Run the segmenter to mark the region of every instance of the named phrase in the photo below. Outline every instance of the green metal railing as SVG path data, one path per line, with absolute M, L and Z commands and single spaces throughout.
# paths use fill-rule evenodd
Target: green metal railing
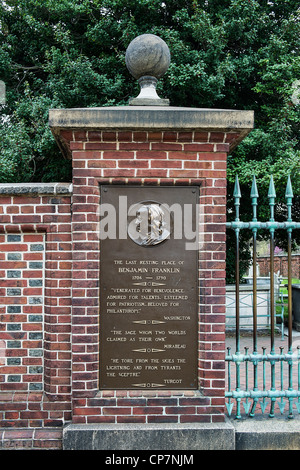
M 293 352 L 292 321 L 292 276 L 291 267 L 292 231 L 300 228 L 300 223 L 292 221 L 291 213 L 293 194 L 290 176 L 288 179 L 285 196 L 288 213 L 287 220 L 283 222 L 276 222 L 274 218 L 274 209 L 276 195 L 273 178 L 271 177 L 268 194 L 270 210 L 270 217 L 268 222 L 261 222 L 257 220 L 258 191 L 254 176 L 250 195 L 253 212 L 252 222 L 241 222 L 239 213 L 241 194 L 238 177 L 237 176 L 234 189 L 235 221 L 226 223 L 227 227 L 235 231 L 235 300 L 235 353 L 231 354 L 231 348 L 227 348 L 226 358 L 228 371 L 228 386 L 225 394 L 227 411 L 229 415 L 235 414 L 236 419 L 241 419 L 242 405 L 247 416 L 254 417 L 259 405 L 262 412 L 266 412 L 266 407 L 270 402 L 269 416 L 274 418 L 277 407 L 281 414 L 288 403 L 288 417 L 293 419 L 293 409 L 300 413 L 300 352 L 299 345 Z M 275 352 L 275 323 L 276 315 L 275 311 L 274 270 L 274 235 L 276 229 L 283 229 L 287 231 L 288 254 L 288 340 L 287 353 L 283 352 L 283 347 L 279 347 L 279 352 Z M 244 348 L 244 352 L 241 352 L 240 343 L 241 339 L 240 322 L 241 315 L 239 257 L 239 237 L 242 229 L 248 229 L 252 230 L 253 248 L 253 330 L 252 334 L 253 342 L 253 353 L 249 355 L 248 348 Z M 256 271 L 257 259 L 257 232 L 262 229 L 269 230 L 270 237 L 270 353 L 266 355 L 266 347 L 262 348 L 262 353 L 258 353 L 257 300 L 257 275 Z M 270 386 L 267 388 L 267 368 L 270 373 Z M 235 388 L 231 387 L 233 379 L 235 379 Z M 250 374 L 249 365 L 252 365 L 252 374 Z M 235 375 L 232 374 L 232 365 L 235 370 Z M 286 376 L 287 384 L 283 381 Z M 243 383 L 240 382 L 243 376 Z M 252 383 L 250 387 L 250 378 Z

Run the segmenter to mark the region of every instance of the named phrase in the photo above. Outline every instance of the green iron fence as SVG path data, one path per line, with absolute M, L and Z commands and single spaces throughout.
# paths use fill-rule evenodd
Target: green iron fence
M 235 322 L 235 352 L 231 353 L 231 347 L 227 348 L 226 360 L 227 364 L 227 389 L 225 394 L 227 411 L 229 415 L 241 419 L 243 409 L 246 416 L 254 417 L 257 412 L 265 413 L 269 404 L 268 412 L 270 417 L 274 417 L 277 411 L 283 414 L 287 407 L 289 419 L 294 417 L 294 411 L 300 413 L 300 351 L 299 346 L 293 346 L 292 319 L 292 276 L 291 267 L 292 233 L 294 229 L 300 229 L 300 223 L 292 221 L 291 213 L 293 194 L 290 176 L 288 179 L 285 196 L 288 213 L 286 222 L 276 222 L 274 218 L 274 210 L 276 194 L 272 176 L 268 194 L 270 210 L 270 217 L 268 222 L 261 222 L 257 220 L 258 191 L 255 178 L 254 176 L 250 195 L 253 212 L 252 222 L 241 222 L 239 212 L 241 195 L 238 177 L 236 180 L 234 190 L 235 220 L 226 224 L 227 228 L 235 230 Z M 283 229 L 287 232 L 288 254 L 288 328 L 287 351 L 281 346 L 275 352 L 276 323 L 276 309 L 274 290 L 274 234 L 277 229 Z M 257 259 L 257 236 L 258 230 L 268 230 L 270 239 L 270 352 L 266 354 L 266 347 L 263 347 L 261 352 L 258 351 L 257 296 L 257 275 L 256 271 Z M 249 354 L 249 347 L 245 347 L 242 353 L 241 348 L 241 335 L 240 320 L 242 313 L 242 306 L 240 300 L 239 244 L 240 230 L 248 229 L 252 230 L 253 252 L 253 327 L 252 332 L 253 352 Z

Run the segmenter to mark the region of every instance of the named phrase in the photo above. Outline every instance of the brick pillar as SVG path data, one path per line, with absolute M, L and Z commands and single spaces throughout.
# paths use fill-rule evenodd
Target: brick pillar
M 225 335 L 226 181 L 226 161 L 228 152 L 250 131 L 253 123 L 253 112 L 248 112 L 178 108 L 119 107 L 115 108 L 73 110 L 51 110 L 50 115 L 50 125 L 59 145 L 73 162 L 73 203 L 72 210 L 73 264 L 72 299 L 72 371 L 73 423 L 79 424 L 108 423 L 138 423 L 142 424 L 165 423 L 224 423 L 225 393 Z M 149 186 L 182 186 L 197 185 L 200 189 L 201 227 L 203 243 L 199 256 L 198 285 L 199 293 L 198 316 L 198 379 L 198 390 L 152 390 L 99 390 L 99 293 L 99 258 L 101 254 L 98 234 L 99 190 L 101 184 Z

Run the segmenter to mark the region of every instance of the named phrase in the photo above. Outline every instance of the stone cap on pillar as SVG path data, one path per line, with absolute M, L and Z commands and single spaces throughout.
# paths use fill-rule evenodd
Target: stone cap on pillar
M 49 123 L 53 134 L 61 150 L 66 157 L 71 158 L 69 144 L 66 140 L 66 131 L 63 138 L 61 131 L 84 130 L 101 130 L 116 131 L 120 130 L 145 131 L 198 131 L 232 133 L 230 141 L 230 151 L 254 128 L 254 111 L 176 107 L 169 106 L 169 100 L 162 99 L 157 95 L 156 88 L 157 80 L 163 76 L 169 67 L 171 58 L 168 46 L 160 37 L 152 34 L 144 34 L 135 38 L 129 45 L 126 51 L 125 62 L 130 73 L 138 80 L 142 90 L 139 95 L 129 101 L 129 106 L 63 109 L 53 109 L 49 111 Z
M 60 134 L 62 130 L 100 130 L 121 131 L 125 130 L 146 131 L 187 131 L 230 132 L 236 134 L 230 143 L 230 150 L 240 143 L 254 127 L 254 112 L 250 110 L 242 111 L 238 110 L 195 108 L 163 106 L 117 106 L 115 107 L 87 108 L 53 109 L 49 110 L 49 124 L 53 134 L 59 146 L 66 157 L 71 158 L 71 153 Z

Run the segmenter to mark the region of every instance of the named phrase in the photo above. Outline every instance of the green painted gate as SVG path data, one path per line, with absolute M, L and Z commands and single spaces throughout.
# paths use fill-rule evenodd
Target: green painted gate
M 277 412 L 283 414 L 287 411 L 289 418 L 293 418 L 294 413 L 300 413 L 300 340 L 297 345 L 293 342 L 292 293 L 292 275 L 291 266 L 292 234 L 293 230 L 300 229 L 300 223 L 292 220 L 291 212 L 292 208 L 293 194 L 290 176 L 288 180 L 285 195 L 288 215 L 286 222 L 276 222 L 274 218 L 274 210 L 276 194 L 273 180 L 271 176 L 268 195 L 270 210 L 269 221 L 263 222 L 257 220 L 258 190 L 254 176 L 250 195 L 252 207 L 252 222 L 241 222 L 239 213 L 241 194 L 238 177 L 236 178 L 234 190 L 235 220 L 227 223 L 227 228 L 234 230 L 235 234 L 235 349 L 232 353 L 232 347 L 228 347 L 226 356 L 227 372 L 226 407 L 229 415 L 241 419 L 242 415 L 253 417 L 258 413 L 268 413 L 269 417 L 274 417 Z M 274 272 L 274 234 L 277 229 L 285 230 L 287 234 L 288 254 L 288 328 L 287 347 L 279 346 L 276 351 L 276 322 Z M 270 327 L 269 336 L 270 348 L 267 353 L 265 345 L 260 352 L 258 348 L 257 296 L 257 235 L 259 230 L 265 230 L 269 231 L 270 255 Z M 240 232 L 245 229 L 252 230 L 253 254 L 253 301 L 252 312 L 253 320 L 251 353 L 249 353 L 249 346 L 241 349 L 242 340 L 240 322 L 243 308 L 240 301 L 240 249 L 239 244 Z

